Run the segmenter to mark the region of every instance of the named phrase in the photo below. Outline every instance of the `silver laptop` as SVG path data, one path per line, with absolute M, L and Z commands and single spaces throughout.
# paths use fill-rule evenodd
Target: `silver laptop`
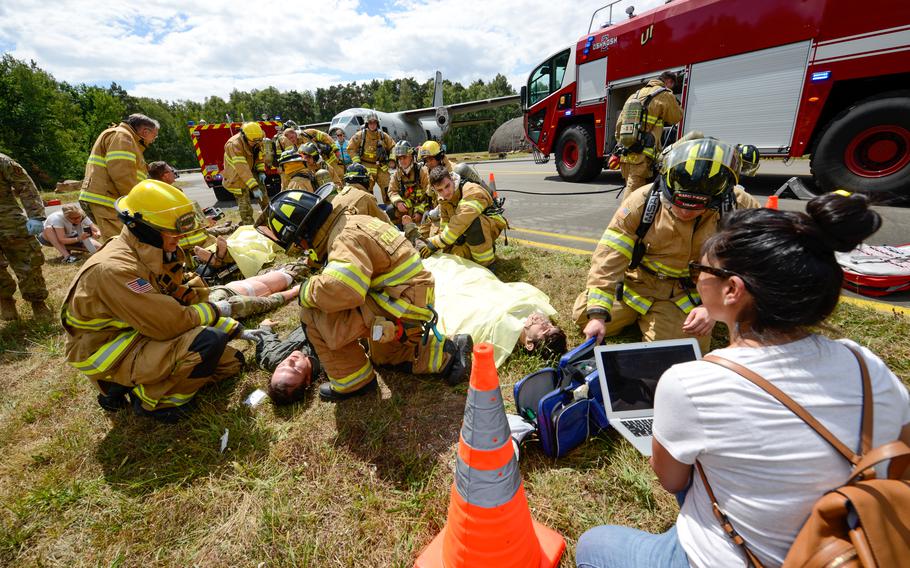
M 651 429 L 654 411 L 654 395 L 658 381 L 662 374 L 673 365 L 699 359 L 701 355 L 697 340 L 693 338 L 634 343 L 603 345 L 595 348 L 595 357 L 607 415 L 610 425 L 615 429 L 646 457 L 651 455 L 652 434 Z

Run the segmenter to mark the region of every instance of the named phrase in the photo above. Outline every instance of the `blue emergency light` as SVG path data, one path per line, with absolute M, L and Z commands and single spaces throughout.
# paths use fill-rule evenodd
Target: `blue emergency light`
M 831 71 L 823 71 L 819 72 L 813 72 L 811 76 L 811 82 L 821 82 L 830 79 L 831 75 Z
M 589 54 L 590 50 L 590 49 L 586 47 L 583 51 L 584 56 L 585 55 Z

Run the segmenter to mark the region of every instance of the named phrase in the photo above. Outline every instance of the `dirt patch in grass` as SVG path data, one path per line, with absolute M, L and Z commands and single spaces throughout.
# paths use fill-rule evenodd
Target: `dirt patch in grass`
M 323 403 L 312 395 L 291 408 L 276 409 L 268 402 L 250 411 L 241 400 L 266 383 L 267 373 L 252 368 L 231 380 L 201 392 L 194 415 L 175 426 L 159 425 L 124 412 L 113 416 L 99 409 L 90 383 L 62 362 L 64 336 L 57 322 L 42 324 L 27 321 L 0 326 L 0 565 L 11 566 L 395 566 L 408 566 L 445 522 L 466 387 L 448 388 L 437 380 L 384 371 L 378 393 L 336 405 Z M 533 516 L 565 534 L 570 546 L 562 565 L 573 566 L 574 541 L 588 528 L 603 523 L 622 523 L 653 531 L 665 530 L 675 521 L 676 501 L 659 487 L 645 459 L 619 437 L 605 432 L 560 460 L 547 459 L 532 443 L 523 450 L 521 468 Z M 548 293 L 572 345 L 582 338 L 571 322 L 570 310 L 588 267 L 588 258 L 512 246 L 499 249 L 502 279 L 528 281 Z M 905 382 L 910 381 L 910 323 L 904 318 L 843 304 L 832 319 L 827 333 L 849 336 L 878 352 Z M 531 354 L 515 353 L 499 371 L 507 409 L 513 410 L 511 388 L 523 375 L 551 363 Z M 44 270 L 55 311 L 78 267 L 48 260 Z M 288 305 L 272 315 L 285 334 L 296 325 L 296 308 Z M 227 451 L 219 453 L 219 441 L 226 428 L 230 432 Z M 714 336 L 718 346 L 726 339 L 723 329 Z M 238 341 L 250 360 L 253 350 Z M 635 339 L 633 331 L 618 340 Z

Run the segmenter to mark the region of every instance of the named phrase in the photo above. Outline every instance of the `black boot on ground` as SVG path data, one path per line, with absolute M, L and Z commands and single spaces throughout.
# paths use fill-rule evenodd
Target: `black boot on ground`
M 464 382 L 468 379 L 471 368 L 471 361 L 473 346 L 473 340 L 471 336 L 467 334 L 460 334 L 446 340 L 444 346 L 444 353 L 453 355 L 442 372 L 445 383 L 451 386 Z
M 112 412 L 117 412 L 122 409 L 127 407 L 129 403 L 127 399 L 127 395 L 131 389 L 125 386 L 107 381 L 99 381 L 106 392 L 98 395 L 97 400 L 99 404 L 105 411 Z
M 375 392 L 377 385 L 377 380 L 376 378 L 358 390 L 342 393 L 331 388 L 331 384 L 327 381 L 319 386 L 319 395 L 322 400 L 330 402 L 338 402 L 347 399 L 363 395 L 368 393 Z
M 178 422 L 183 418 L 187 416 L 188 412 L 186 405 L 178 407 L 169 407 L 153 411 L 149 411 L 144 408 L 141 401 L 138 396 L 131 395 L 132 408 L 136 415 L 151 418 L 159 422 L 169 424 L 174 424 Z

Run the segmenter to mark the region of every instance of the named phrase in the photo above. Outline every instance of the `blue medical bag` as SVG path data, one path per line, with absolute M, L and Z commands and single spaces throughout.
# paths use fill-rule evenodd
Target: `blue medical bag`
M 608 426 L 594 355 L 594 339 L 592 338 L 561 357 L 557 368 L 548 367 L 527 375 L 514 386 L 513 394 L 518 414 L 536 429 L 543 451 L 551 457 L 561 457 L 595 434 Z

